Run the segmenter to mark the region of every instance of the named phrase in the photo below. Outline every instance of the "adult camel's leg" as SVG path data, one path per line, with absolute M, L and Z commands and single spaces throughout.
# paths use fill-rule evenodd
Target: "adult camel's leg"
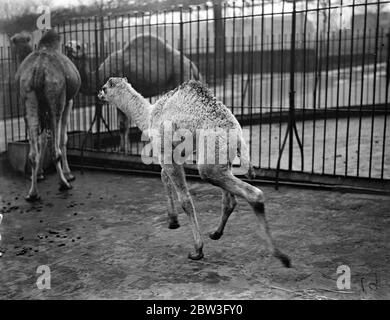
M 261 232 L 261 236 L 265 239 L 269 252 L 283 263 L 284 266 L 289 267 L 291 266 L 289 257 L 283 253 L 277 248 L 275 247 L 274 242 L 269 229 L 268 223 L 265 216 L 263 191 L 239 179 L 233 175 L 229 166 L 215 165 L 200 165 L 198 166 L 201 177 L 214 185 L 218 186 L 235 195 L 242 197 L 251 205 L 258 220 Z
M 222 190 L 222 212 L 219 225 L 217 229 L 213 232 L 210 233 L 209 236 L 212 240 L 216 240 L 220 239 L 223 234 L 224 229 L 227 222 L 231 214 L 236 206 L 237 202 L 235 198 L 235 195 L 223 189 Z
M 30 149 L 29 152 L 29 160 L 31 167 L 31 186 L 27 196 L 25 197 L 26 201 L 32 202 L 39 200 L 37 185 L 37 177 L 38 165 L 40 156 L 38 147 L 39 119 L 38 109 L 39 107 L 38 100 L 34 91 L 30 91 L 21 97 L 21 101 L 24 101 L 25 105 L 25 120 L 28 132 Z
M 166 193 L 167 197 L 168 209 L 168 217 L 169 229 L 176 229 L 180 227 L 180 225 L 178 221 L 178 214 L 175 207 L 174 200 L 174 195 L 176 192 L 173 184 L 167 173 L 162 168 L 161 173 L 161 179 L 163 183 L 164 189 Z
M 173 184 L 177 194 L 182 207 L 190 219 L 190 223 L 194 239 L 195 247 L 195 253 L 190 253 L 188 257 L 193 260 L 198 260 L 203 258 L 203 242 L 201 237 L 194 206 L 192 199 L 190 195 L 186 181 L 183 167 L 177 164 L 161 164 L 165 172 L 171 180 Z
M 72 111 L 73 104 L 73 100 L 70 100 L 66 103 L 65 108 L 62 117 L 61 122 L 61 126 L 60 147 L 62 155 L 62 164 L 63 172 L 65 177 L 68 182 L 75 180 L 75 176 L 71 173 L 67 159 L 67 143 L 68 139 L 67 130 L 68 124 L 70 120 L 70 116 Z
M 51 109 L 52 118 L 51 120 L 52 140 L 52 144 L 53 158 L 58 176 L 60 186 L 60 190 L 66 190 L 71 189 L 71 186 L 66 179 L 63 171 L 61 166 L 62 154 L 60 146 L 61 138 L 61 129 L 63 112 L 65 108 L 65 90 L 59 96 L 48 100 L 49 105 Z M 47 97 L 51 97 L 48 94 Z
M 43 167 L 43 164 L 45 157 L 47 145 L 47 135 L 46 130 L 42 130 L 42 131 L 39 137 L 39 151 L 40 155 L 39 159 L 37 177 L 37 181 L 41 181 L 45 179 Z

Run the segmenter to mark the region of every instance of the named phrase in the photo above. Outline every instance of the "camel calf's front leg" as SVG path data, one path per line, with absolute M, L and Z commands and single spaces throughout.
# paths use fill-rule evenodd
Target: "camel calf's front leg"
M 198 260 L 203 258 L 203 243 L 199 228 L 195 210 L 193 202 L 189 192 L 188 187 L 186 182 L 184 170 L 182 166 L 176 164 L 172 164 L 168 165 L 163 164 L 162 166 L 164 171 L 168 176 L 172 182 L 178 196 L 180 202 L 183 209 L 186 213 L 189 218 L 192 231 L 194 239 L 195 247 L 195 253 L 190 253 L 188 257 L 193 260 Z
M 215 231 L 210 233 L 209 236 L 212 240 L 216 240 L 220 239 L 223 234 L 224 229 L 227 222 L 231 214 L 234 210 L 236 206 L 237 202 L 234 195 L 227 191 L 223 190 L 222 191 L 222 212 L 220 220 L 220 223 L 218 227 Z
M 168 207 L 168 217 L 169 229 L 176 229 L 180 227 L 180 225 L 178 221 L 178 215 L 175 207 L 174 198 L 175 191 L 174 186 L 167 173 L 162 168 L 161 173 L 161 179 L 163 183 L 164 189 L 166 193 L 167 197 Z

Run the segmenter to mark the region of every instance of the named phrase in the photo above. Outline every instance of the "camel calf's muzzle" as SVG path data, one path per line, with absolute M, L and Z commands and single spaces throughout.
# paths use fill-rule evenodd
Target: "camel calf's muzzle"
M 104 89 L 100 90 L 97 97 L 99 97 L 97 98 L 103 102 L 107 102 L 107 101 L 104 90 L 102 90 Z

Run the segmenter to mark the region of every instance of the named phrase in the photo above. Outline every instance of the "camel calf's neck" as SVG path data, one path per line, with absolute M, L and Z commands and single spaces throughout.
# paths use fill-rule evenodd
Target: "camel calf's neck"
M 145 131 L 149 129 L 149 125 L 151 112 L 153 108 L 149 101 L 136 91 L 129 86 L 124 86 L 122 91 L 115 97 L 115 101 L 114 105 L 124 113 L 127 117 L 132 119 L 140 130 Z

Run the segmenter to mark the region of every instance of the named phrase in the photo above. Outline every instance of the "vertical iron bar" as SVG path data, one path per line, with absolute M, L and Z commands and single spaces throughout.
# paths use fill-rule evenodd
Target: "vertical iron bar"
M 319 6 L 320 0 L 317 0 L 317 7 L 316 12 L 317 10 L 316 19 L 316 36 L 315 63 L 314 80 L 313 101 L 313 123 L 312 144 L 312 155 L 311 168 L 311 172 L 314 173 L 315 145 L 316 120 L 316 111 L 317 95 L 318 73 L 319 57 L 318 59 L 319 53 L 319 13 L 320 11 Z
M 284 39 L 284 29 L 285 7 L 285 3 L 283 0 L 282 5 L 281 29 L 280 40 L 280 92 L 279 90 L 280 96 L 279 117 L 279 124 L 278 143 L 278 147 L 279 151 L 281 149 L 282 129 L 282 119 L 283 97 L 283 93 L 284 85 L 283 87 L 284 75 Z M 289 64 L 293 63 L 291 60 Z
M 183 22 L 183 8 L 180 4 L 179 8 L 180 12 L 180 40 L 179 38 L 180 44 L 180 82 L 183 83 L 184 79 L 184 47 L 183 43 L 184 39 Z
M 13 142 L 14 140 L 14 131 L 13 116 L 14 118 L 13 111 L 13 98 L 12 94 L 13 80 L 11 74 L 12 76 L 11 59 L 12 57 L 10 48 L 9 46 L 7 50 L 8 56 L 8 85 L 9 101 L 9 105 L 11 124 L 11 138 Z
M 213 58 L 214 58 L 213 65 L 213 76 L 214 96 L 216 96 L 217 84 L 217 62 L 219 66 L 219 59 L 217 61 L 217 56 L 218 54 L 218 58 L 220 57 L 219 46 L 219 44 L 217 44 L 218 39 L 216 24 L 218 24 L 221 22 L 217 21 L 215 16 L 213 16 L 213 20 L 214 44 L 214 50 L 213 48 L 214 53 Z M 213 4 L 213 13 L 215 13 L 215 8 L 216 4 L 214 2 Z M 218 47 L 218 51 L 217 49 Z
M 209 8 L 207 3 L 205 3 L 204 6 L 205 6 L 206 14 L 206 71 L 205 76 L 207 80 L 208 83 L 209 81 L 209 60 Z
M 387 127 L 388 107 L 389 109 L 388 100 L 389 93 L 390 75 L 390 31 L 388 28 L 387 30 L 387 55 L 386 64 L 387 68 L 386 69 L 386 79 L 385 100 L 385 112 L 384 119 L 383 140 L 382 151 L 381 172 L 381 179 L 385 178 L 384 177 L 384 164 L 385 158 L 386 136 Z
M 231 51 L 232 59 L 232 63 L 231 82 L 231 109 L 234 115 L 234 104 L 235 106 L 234 99 L 234 94 L 235 90 L 234 86 L 235 68 L 235 7 L 235 1 L 233 1 L 233 9 L 232 28 L 233 28 L 232 33 L 232 53 Z
M 346 139 L 346 150 L 345 169 L 345 176 L 349 175 L 348 174 L 348 155 L 349 139 L 349 135 L 351 111 L 351 99 L 353 68 L 353 39 L 354 33 L 355 5 L 355 0 L 353 0 L 352 9 L 352 18 L 351 22 L 352 26 L 351 31 L 351 38 L 350 59 L 350 70 L 349 72 L 350 80 L 348 98 L 348 107 L 347 118 Z
M 372 168 L 372 157 L 373 149 L 374 129 L 374 125 L 376 101 L 376 83 L 377 71 L 378 55 L 378 51 L 379 29 L 380 8 L 380 4 L 378 1 L 377 6 L 376 24 L 375 41 L 375 48 L 374 69 L 373 90 L 372 108 L 371 123 L 370 147 L 369 168 L 369 178 L 371 178 Z
M 270 76 L 270 97 L 269 118 L 269 133 L 268 142 L 269 146 L 268 153 L 268 168 L 271 168 L 271 158 L 272 136 L 272 123 L 273 101 L 273 65 L 274 59 L 273 61 L 274 55 L 274 0 L 272 0 L 271 5 L 272 3 L 271 12 L 271 51 Z
M 293 4 L 292 27 L 291 35 L 290 70 L 290 87 L 289 120 L 290 124 L 289 147 L 289 163 L 288 165 L 289 171 L 292 171 L 293 159 L 293 134 L 292 129 L 294 124 L 295 116 L 295 49 L 296 27 L 296 3 L 294 0 Z
M 361 71 L 361 78 L 360 99 L 359 116 L 358 133 L 357 166 L 357 172 L 356 174 L 359 178 L 360 160 L 361 138 L 362 116 L 362 111 L 364 92 L 364 79 L 365 67 L 366 45 L 366 41 L 367 19 L 367 0 L 365 2 L 364 17 L 363 38 L 362 60 Z
M 160 55 L 159 48 L 159 16 L 160 12 L 158 10 L 156 13 L 156 46 L 157 52 L 156 63 L 157 81 L 157 90 L 159 98 L 160 96 L 160 75 L 159 64 L 160 58 L 159 53 Z
M 6 90 L 5 81 L 2 81 L 3 95 L 3 113 L 4 133 L 4 138 L 5 150 L 7 150 L 7 125 L 6 106 L 6 96 L 5 94 Z M 3 79 L 5 78 L 4 65 L 4 60 L 5 62 L 4 55 L 4 48 L 2 45 L 0 48 L 1 73 L 1 75 Z
M 223 11 L 224 13 L 223 18 L 223 22 L 224 26 L 223 27 L 224 33 L 223 38 L 224 36 L 223 44 L 224 48 L 223 55 L 223 102 L 226 106 L 227 103 L 226 98 L 226 79 L 227 75 L 226 68 L 226 54 L 227 50 L 226 45 L 227 44 L 226 37 L 226 18 L 227 20 L 226 13 L 226 3 L 224 3 L 223 6 L 224 10 Z
M 261 168 L 261 162 L 262 158 L 261 154 L 262 148 L 262 132 L 263 110 L 263 75 L 264 71 L 263 67 L 264 53 L 264 9 L 265 5 L 263 0 L 262 3 L 261 8 L 261 29 L 260 50 L 260 102 L 259 100 L 260 108 L 260 115 L 259 136 L 259 164 Z
M 244 2 L 242 2 L 241 11 L 241 117 L 243 117 L 244 113 L 244 101 L 246 93 L 244 91 L 244 66 L 245 46 L 245 34 L 244 27 L 245 29 L 244 18 Z
M 303 107 L 302 114 L 302 146 L 304 146 L 305 136 L 305 129 L 306 97 L 306 87 L 307 81 L 306 76 L 307 68 L 306 70 L 307 64 L 306 66 L 307 58 L 307 26 L 308 4 L 308 0 L 306 0 L 305 7 L 304 29 L 303 30 L 303 86 L 302 91 L 303 89 L 302 96 L 302 109 Z M 302 161 L 302 165 L 301 170 L 304 171 L 304 166 L 303 168 L 304 161 Z M 309 35 L 309 45 L 310 43 L 310 33 Z M 309 65 L 309 69 L 310 71 L 310 67 Z
M 335 176 L 336 172 L 336 166 L 337 152 L 338 130 L 339 111 L 340 101 L 340 76 L 341 60 L 342 28 L 341 30 L 342 22 L 342 12 L 343 0 L 341 0 L 340 16 L 339 21 L 338 43 L 338 49 L 337 70 L 337 79 L 336 100 L 336 109 L 335 130 L 335 136 L 334 157 L 334 166 L 333 173 Z
M 326 145 L 327 123 L 327 116 L 328 94 L 328 87 L 329 81 L 328 76 L 329 66 L 330 44 L 330 16 L 331 0 L 328 0 L 328 4 L 327 25 L 327 31 L 326 62 L 325 87 L 324 111 L 324 125 L 323 146 L 323 150 L 322 155 L 323 153 L 322 166 L 322 174 L 326 173 L 325 172 L 325 157 Z M 326 9 L 324 9 L 325 13 Z

